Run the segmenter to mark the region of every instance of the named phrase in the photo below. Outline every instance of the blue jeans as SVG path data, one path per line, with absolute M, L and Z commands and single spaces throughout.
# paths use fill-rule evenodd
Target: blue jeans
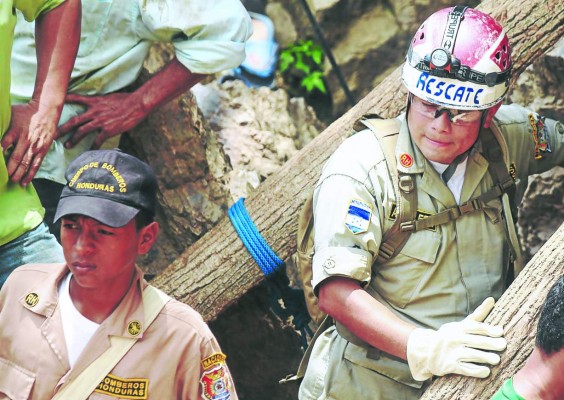
M 37 263 L 64 263 L 64 258 L 62 248 L 53 235 L 50 233 L 46 224 L 42 222 L 39 226 L 27 232 L 10 242 L 0 246 L 0 289 L 11 272 L 16 268 L 24 264 Z

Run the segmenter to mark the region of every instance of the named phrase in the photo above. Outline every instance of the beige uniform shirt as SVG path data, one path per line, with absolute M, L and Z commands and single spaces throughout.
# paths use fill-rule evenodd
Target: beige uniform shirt
M 399 254 L 383 265 L 374 264 L 383 234 L 393 224 L 396 200 L 385 158 L 373 133 L 366 129 L 346 140 L 331 157 L 325 166 L 314 194 L 315 252 L 313 263 L 313 285 L 315 289 L 326 279 L 336 276 L 348 277 L 361 282 L 369 293 L 401 318 L 420 327 L 437 329 L 444 323 L 461 320 L 471 312 L 488 296 L 498 299 L 504 291 L 507 270 L 508 248 L 505 240 L 501 201 L 495 198 L 484 212 L 478 211 L 446 224 L 413 233 Z M 300 392 L 300 399 L 337 399 L 362 398 L 379 399 L 418 398 L 422 383 L 413 380 L 406 362 L 383 354 L 376 349 L 357 346 L 346 341 L 330 328 L 316 344 Z M 510 163 L 517 182 L 516 202 L 520 203 L 530 174 L 539 173 L 564 162 L 564 129 L 561 123 L 544 119 L 518 106 L 504 106 L 497 112 L 494 130 L 507 140 Z M 457 205 L 454 197 L 439 175 L 411 141 L 407 125 L 402 119 L 396 151 L 397 169 L 414 176 L 417 184 L 417 215 L 420 219 Z M 486 159 L 480 154 L 481 146 L 479 142 L 469 155 L 461 197 L 461 203 L 488 191 L 493 185 Z
M 109 335 L 129 337 L 137 333 L 132 327 L 141 327 L 137 342 L 98 386 L 88 399 L 237 399 L 233 382 L 217 341 L 198 313 L 188 306 L 175 300 L 169 301 L 148 328 L 144 326 L 144 313 L 141 290 L 148 284 L 142 279 L 142 272 L 137 268 L 137 277 L 131 289 L 115 311 L 102 323 L 77 360 L 75 366 L 70 369 L 58 302 L 57 285 L 68 272 L 66 265 L 29 265 L 18 268 L 13 272 L 0 292 L 0 399 L 28 399 L 32 400 L 49 399 L 83 370 L 109 347 Z

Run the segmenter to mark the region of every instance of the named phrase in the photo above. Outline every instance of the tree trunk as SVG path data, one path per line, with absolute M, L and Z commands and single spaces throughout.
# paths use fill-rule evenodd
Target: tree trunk
M 247 210 L 260 232 L 280 258 L 286 259 L 297 250 L 295 240 L 298 213 L 317 181 L 321 168 L 328 158 L 348 135 L 354 122 L 366 112 L 377 113 L 385 117 L 396 116 L 405 105 L 405 94 L 400 82 L 400 68 L 398 68 L 366 97 L 329 127 L 283 166 L 279 171 L 268 178 L 246 202 Z M 174 297 L 190 305 L 202 314 L 205 320 L 213 319 L 222 310 L 265 278 L 243 245 L 228 219 L 224 218 L 211 230 L 191 246 L 154 280 L 153 284 Z M 479 8 L 497 18 L 505 28 L 513 45 L 514 65 L 514 80 L 526 66 L 556 43 L 564 31 L 564 15 L 560 0 L 530 0 L 525 7 L 515 0 L 489 1 L 483 2 Z
M 521 368 L 534 347 L 534 341 L 536 334 L 536 328 L 542 305 L 550 288 L 564 273 L 564 223 L 532 259 L 510 287 L 501 297 L 486 321 L 491 324 L 504 326 L 508 347 L 501 355 L 501 363 L 492 369 L 491 375 L 486 379 L 480 379 L 457 376 L 451 376 L 438 379 L 426 391 L 421 400 L 444 399 L 489 399 L 502 384 L 507 379 L 512 376 Z

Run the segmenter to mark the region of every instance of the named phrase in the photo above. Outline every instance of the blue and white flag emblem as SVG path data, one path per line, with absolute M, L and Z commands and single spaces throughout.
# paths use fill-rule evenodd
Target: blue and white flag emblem
M 346 216 L 345 223 L 346 227 L 354 234 L 362 233 L 367 231 L 369 226 L 371 214 L 371 207 L 366 203 L 360 200 L 352 199 L 349 205 L 348 211 Z

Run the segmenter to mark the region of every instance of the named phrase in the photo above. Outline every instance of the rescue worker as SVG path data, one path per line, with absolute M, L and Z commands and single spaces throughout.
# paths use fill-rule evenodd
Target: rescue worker
M 68 183 L 63 190 L 55 218 L 62 219 L 61 238 L 66 263 L 62 264 L 29 264 L 16 269 L 10 276 L 0 293 L 0 398 L 29 399 L 127 398 L 132 399 L 237 399 L 235 388 L 223 354 L 215 338 L 198 313 L 147 284 L 135 263 L 138 256 L 147 253 L 155 242 L 159 229 L 158 223 L 153 220 L 156 203 L 157 182 L 153 172 L 147 164 L 118 150 L 96 150 L 83 153 L 71 163 L 66 173 Z M 82 397 L 76 394 L 74 382 L 84 381 L 91 386 Z M 131 344 L 123 357 L 107 361 L 111 357 L 124 351 L 123 342 Z
M 58 136 L 46 138 L 45 146 L 38 150 L 31 148 L 26 151 L 33 153 L 35 162 L 26 169 L 13 170 L 15 162 L 8 162 L 8 169 L 14 182 L 33 183 L 46 210 L 45 220 L 53 234 L 58 235 L 60 228 L 52 223 L 59 196 L 65 184 L 64 173 L 70 162 L 84 151 L 100 148 L 104 142 L 136 127 L 151 113 L 171 100 L 186 92 L 194 85 L 209 75 L 238 66 L 245 58 L 245 43 L 252 31 L 251 19 L 239 0 L 216 0 L 209 2 L 190 0 L 115 0 L 111 1 L 83 0 L 82 27 L 79 49 L 60 120 Z M 15 109 L 22 109 L 33 93 L 36 67 L 33 25 L 25 21 L 22 15 L 18 15 L 13 46 L 11 95 Z M 174 57 L 148 80 L 134 90 L 130 87 L 138 78 L 151 47 L 154 42 L 170 43 L 174 50 Z M 12 133 L 2 141 L 5 146 L 14 142 L 24 148 L 24 140 L 20 140 L 22 127 L 16 119 Z
M 529 400 L 533 399 L 556 400 L 564 398 L 564 349 L 564 276 L 561 276 L 550 290 L 544 302 L 537 328 L 535 347 L 522 369 L 517 372 L 514 377 L 508 379 L 493 396 L 491 400 Z
M 483 378 L 489 375 L 491 366 L 498 364 L 506 345 L 502 327 L 482 323 L 506 287 L 510 258 L 517 258 L 518 252 L 506 233 L 512 218 L 507 192 L 479 202 L 473 200 L 495 188 L 490 166 L 494 165 L 483 155 L 491 146 L 483 141 L 492 137 L 509 161 L 504 166 L 506 176 L 509 169 L 516 182 L 514 204 L 519 204 L 526 188 L 528 175 L 545 171 L 564 162 L 564 126 L 516 105 L 500 105 L 508 89 L 512 62 L 509 42 L 503 28 L 490 16 L 472 8 L 458 6 L 444 9 L 433 14 L 420 26 L 410 45 L 402 72 L 402 81 L 408 92 L 406 114 L 398 117 L 399 129 L 395 151 L 397 170 L 415 184 L 402 190 L 416 189 L 416 221 L 448 210 L 446 222 L 412 232 L 400 252 L 386 262 L 375 264 L 383 237 L 397 218 L 398 199 L 388 165 L 374 133 L 367 129 L 348 138 L 330 158 L 324 167 L 313 197 L 315 248 L 312 283 L 321 309 L 337 322 L 320 335 L 314 344 L 299 394 L 300 399 L 418 399 L 432 377 L 454 374 Z
M 0 288 L 13 268 L 26 263 L 42 260 L 53 262 L 62 261 L 63 255 L 60 247 L 43 222 L 44 211 L 33 186 L 9 182 L 13 174 L 28 168 L 34 163 L 33 155 L 25 153 L 25 149 L 11 146 L 4 140 L 10 136 L 14 126 L 14 120 L 19 120 L 23 129 L 22 136 L 33 148 L 40 148 L 44 143 L 44 138 L 55 135 L 78 45 L 80 34 L 80 15 L 81 9 L 79 0 L 33 0 L 29 1 L 3 0 L 0 5 L 0 209 Z M 32 92 L 25 108 L 27 112 L 22 114 L 20 109 L 12 109 L 10 102 L 10 60 L 16 20 L 16 11 L 21 12 L 28 21 L 36 21 L 34 27 L 38 33 L 37 46 L 37 56 L 33 54 L 39 73 L 31 82 Z

